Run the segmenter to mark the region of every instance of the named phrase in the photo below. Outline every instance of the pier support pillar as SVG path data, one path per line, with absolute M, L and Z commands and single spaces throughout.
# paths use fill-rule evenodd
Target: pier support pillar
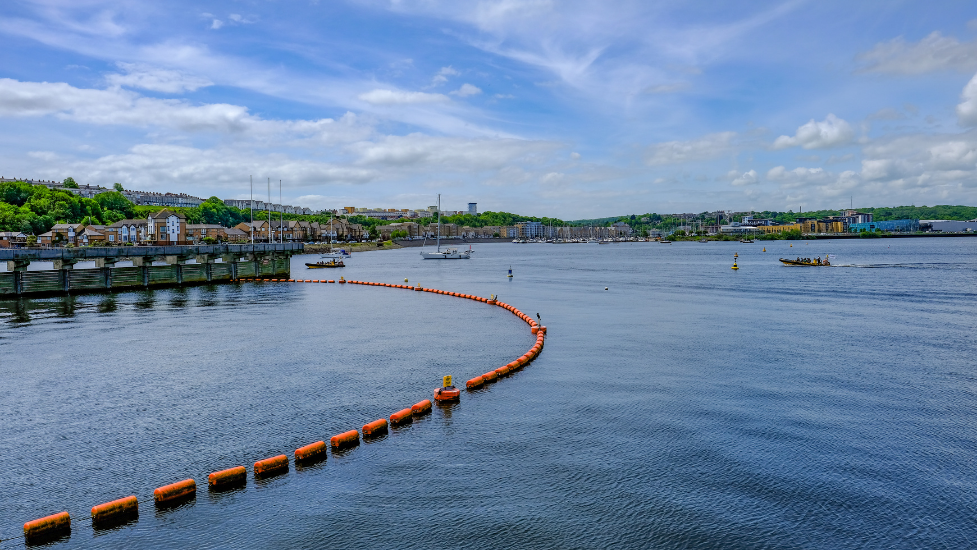
M 212 280 L 212 273 L 213 265 L 216 260 L 216 256 L 209 254 L 199 254 L 195 256 L 195 261 L 199 264 L 205 265 L 206 281 L 211 282 Z
M 13 260 L 7 261 L 7 270 L 13 272 L 14 276 L 14 292 L 18 295 L 22 294 L 23 290 L 23 278 L 22 273 L 27 270 L 27 268 L 31 262 L 29 259 L 17 259 Z
M 79 260 L 72 258 L 68 259 L 57 259 L 53 261 L 53 268 L 59 272 L 60 286 L 64 292 L 68 292 L 70 289 L 70 284 L 69 271 L 73 269 L 74 265 Z
M 222 261 L 230 265 L 230 272 L 231 280 L 238 280 L 238 263 L 244 255 L 240 254 L 226 253 L 222 255 Z
M 101 269 L 103 273 L 104 285 L 106 289 L 110 289 L 112 285 L 112 274 L 111 276 L 112 269 L 116 264 L 119 258 L 115 257 L 108 257 L 104 258 L 96 258 L 95 263 L 97 269 Z

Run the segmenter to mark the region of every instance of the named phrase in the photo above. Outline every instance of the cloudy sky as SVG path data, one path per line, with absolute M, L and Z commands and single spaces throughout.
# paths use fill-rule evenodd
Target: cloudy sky
M 109 185 L 118 181 L 130 189 L 183 192 L 205 197 L 248 198 L 250 175 L 264 194 L 267 178 L 283 181 L 285 202 L 310 207 L 426 207 L 441 193 L 446 210 L 477 201 L 480 208 L 570 219 L 647 212 L 836 208 L 858 206 L 977 204 L 977 4 L 970 2 L 853 1 L 455 0 L 305 0 L 193 1 L 10 0 L 0 4 L 0 175 Z

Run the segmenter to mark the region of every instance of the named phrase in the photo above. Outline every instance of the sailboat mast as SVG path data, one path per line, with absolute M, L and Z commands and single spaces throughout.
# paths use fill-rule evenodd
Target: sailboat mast
M 440 222 L 441 218 L 440 201 L 440 194 L 438 194 L 438 214 L 437 237 L 437 251 L 440 252 Z

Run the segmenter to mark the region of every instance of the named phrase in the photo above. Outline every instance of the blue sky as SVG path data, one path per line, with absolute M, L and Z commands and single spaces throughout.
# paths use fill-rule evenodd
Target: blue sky
M 635 213 L 765 209 L 786 210 L 915 204 L 977 204 L 977 4 L 970 2 L 705 1 L 383 0 L 188 2 L 14 0 L 0 4 L 0 124 L 0 175 L 109 184 L 117 182 L 134 189 L 247 199 L 249 175 L 265 193 L 267 178 L 283 181 L 285 202 L 314 208 L 363 207 L 425 208 L 441 192 L 446 210 L 478 202 L 479 208 L 569 219 Z

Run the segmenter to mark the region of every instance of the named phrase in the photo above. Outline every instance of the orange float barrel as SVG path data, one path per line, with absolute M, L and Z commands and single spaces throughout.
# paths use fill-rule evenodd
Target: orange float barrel
M 335 283 L 335 280 L 329 280 L 326 282 L 331 283 Z
M 432 404 L 430 400 L 426 399 L 422 401 L 417 403 L 411 407 L 412 413 L 414 415 L 420 415 L 425 414 L 431 412 L 432 408 Z
M 478 376 L 471 379 L 466 382 L 466 388 L 470 390 L 475 389 L 483 385 L 485 381 L 482 376 Z
M 509 369 L 504 366 L 499 368 L 494 371 L 498 377 L 502 377 L 507 375 L 509 373 Z
M 391 425 L 398 425 L 403 423 L 412 422 L 412 408 L 407 408 L 392 414 L 389 418 Z
M 352 430 L 333 436 L 330 441 L 330 445 L 335 449 L 340 449 L 346 447 L 355 445 L 359 443 L 359 435 L 357 430 Z
M 246 485 L 247 476 L 245 466 L 235 467 L 215 472 L 208 475 L 208 488 L 212 491 L 220 491 Z
M 388 422 L 386 418 L 382 418 L 364 425 L 362 429 L 364 437 L 375 437 L 387 433 L 388 429 Z
M 192 479 L 187 479 L 182 481 L 160 487 L 154 490 L 154 498 L 156 506 L 167 506 L 176 504 L 195 497 L 196 493 L 196 482 Z
M 28 522 L 24 524 L 24 535 L 27 540 L 28 544 L 50 540 L 70 533 L 70 515 L 65 511 L 34 520 Z
M 294 455 L 296 463 L 305 462 L 310 463 L 325 459 L 327 455 L 327 446 L 324 441 L 317 441 L 317 442 L 301 447 L 295 450 Z
M 534 335 L 536 335 L 538 332 L 538 328 L 535 326 L 534 325 L 531 329 L 531 333 Z
M 254 465 L 254 474 L 256 478 L 265 477 L 270 477 L 288 472 L 289 465 L 288 460 L 286 455 L 282 454 L 274 457 L 258 461 Z
M 489 371 L 489 372 L 482 375 L 484 382 L 494 382 L 498 377 L 497 373 L 494 371 Z
M 136 496 L 130 496 L 94 506 L 91 511 L 93 527 L 97 529 L 103 527 L 118 525 L 138 516 L 138 504 Z

